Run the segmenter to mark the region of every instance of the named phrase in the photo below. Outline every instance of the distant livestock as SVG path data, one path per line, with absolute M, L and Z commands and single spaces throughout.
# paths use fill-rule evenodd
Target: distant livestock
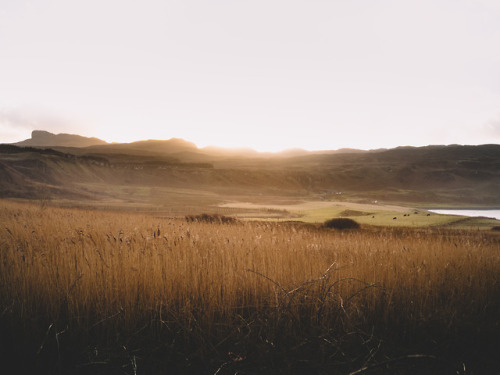
M 393 220 L 396 220 L 397 218 L 398 217 L 393 217 Z

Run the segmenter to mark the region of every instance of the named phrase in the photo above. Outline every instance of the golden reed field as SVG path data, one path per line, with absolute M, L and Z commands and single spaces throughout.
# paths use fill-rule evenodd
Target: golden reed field
M 362 227 L 355 230 L 333 230 L 318 225 L 210 220 L 210 215 L 198 220 L 162 218 L 145 215 L 48 207 L 0 200 L 0 354 L 2 366 L 13 366 L 21 373 L 94 374 L 465 374 L 499 373 L 498 345 L 500 312 L 500 236 L 496 232 L 428 229 Z

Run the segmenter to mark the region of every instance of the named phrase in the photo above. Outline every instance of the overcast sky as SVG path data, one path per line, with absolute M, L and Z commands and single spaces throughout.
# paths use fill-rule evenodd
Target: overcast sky
M 107 141 L 124 142 L 143 139 L 181 137 L 202 146 L 211 145 L 235 147 L 247 146 L 260 150 L 278 150 L 297 147 L 313 150 L 352 147 L 367 149 L 403 145 L 500 143 L 500 0 L 213 0 L 0 0 L 0 142 L 14 142 L 29 138 L 32 130 L 39 129 L 98 137 Z

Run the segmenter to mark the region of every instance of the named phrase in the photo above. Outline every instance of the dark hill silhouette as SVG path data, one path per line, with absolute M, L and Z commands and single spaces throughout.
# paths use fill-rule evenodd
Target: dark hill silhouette
M 145 140 L 127 143 L 108 143 L 97 138 L 91 138 L 70 134 L 55 134 L 41 130 L 33 130 L 31 138 L 14 144 L 23 147 L 36 147 L 45 148 L 49 147 L 62 152 L 78 155 L 88 155 L 97 154 L 147 156 L 151 157 L 160 155 L 178 158 L 187 162 L 221 162 L 225 165 L 233 163 L 238 167 L 238 161 L 243 161 L 244 165 L 248 165 L 248 159 L 265 160 L 272 158 L 281 159 L 295 157 L 305 157 L 311 155 L 323 155 L 353 153 L 363 153 L 368 151 L 353 149 L 325 150 L 321 151 L 309 151 L 302 149 L 289 149 L 278 152 L 259 152 L 250 148 L 228 148 L 213 146 L 199 148 L 193 143 L 180 138 L 172 138 L 168 140 Z
M 188 151 L 194 151 L 198 150 L 197 146 L 193 143 L 179 138 L 172 138 L 168 140 L 147 140 L 128 143 L 114 143 L 101 146 L 92 146 L 87 150 L 93 152 L 97 151 L 108 152 L 113 152 L 118 150 L 119 152 L 136 151 L 140 151 L 148 153 L 158 153 L 167 154 Z
M 54 134 L 46 131 L 38 130 L 34 130 L 30 139 L 16 143 L 16 145 L 21 146 L 44 147 L 53 147 L 57 146 L 66 147 L 84 147 L 107 144 L 108 143 L 97 138 L 91 138 L 78 135 L 61 133 L 62 134 Z

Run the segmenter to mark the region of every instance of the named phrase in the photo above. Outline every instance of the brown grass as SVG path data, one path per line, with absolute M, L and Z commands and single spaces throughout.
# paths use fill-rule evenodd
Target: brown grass
M 455 338 L 467 332 L 480 339 L 489 332 L 498 332 L 500 255 L 500 243 L 494 233 L 436 230 L 394 229 L 364 229 L 352 232 L 332 231 L 309 225 L 250 222 L 217 226 L 206 222 L 155 218 L 148 216 L 40 207 L 0 201 L 0 309 L 2 326 L 12 335 L 22 337 L 28 357 L 41 358 L 50 340 L 56 342 L 58 355 L 51 363 L 63 366 L 60 340 L 67 336 L 67 344 L 80 348 L 78 354 L 64 354 L 78 363 L 112 365 L 119 347 L 147 348 L 148 353 L 162 352 L 160 362 L 165 366 L 177 366 L 182 359 L 187 367 L 211 368 L 211 374 L 221 366 L 242 371 L 258 363 L 262 372 L 295 373 L 283 363 L 325 369 L 336 368 L 346 372 L 387 360 L 387 352 L 380 349 L 382 344 L 394 343 L 392 354 L 411 355 L 428 348 L 426 343 Z M 115 348 L 115 355 L 96 354 L 90 357 L 89 341 L 102 348 Z M 133 354 L 128 349 L 127 360 L 129 366 Z M 397 347 L 406 342 L 408 352 Z M 460 358 L 445 368 L 455 368 Z

